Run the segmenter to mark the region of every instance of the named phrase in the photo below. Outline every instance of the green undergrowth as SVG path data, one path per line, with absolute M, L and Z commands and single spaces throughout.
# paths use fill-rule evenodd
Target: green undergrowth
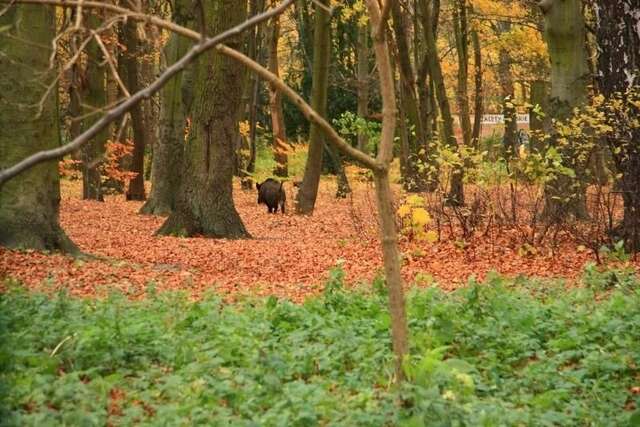
M 150 294 L 145 300 L 132 302 L 116 294 L 104 300 L 80 300 L 61 294 L 54 297 L 34 294 L 15 288 L 0 296 L 0 352 L 2 408 L 0 425 L 61 425 L 77 426 L 108 425 L 314 426 L 318 425 L 353 426 L 571 426 L 638 425 L 640 399 L 632 392 L 640 383 L 640 292 L 637 278 L 627 280 L 624 287 L 598 286 L 595 272 L 589 272 L 589 286 L 568 290 L 559 282 L 489 277 L 483 285 L 471 281 L 468 287 L 449 294 L 434 288 L 410 291 L 407 306 L 411 335 L 411 354 L 404 365 L 408 379 L 401 387 L 392 386 L 393 366 L 386 299 L 380 280 L 366 290 L 347 291 L 342 288 L 342 271 L 333 270 L 324 295 L 298 305 L 272 298 L 250 299 L 229 306 L 214 295 L 194 303 L 181 294 Z

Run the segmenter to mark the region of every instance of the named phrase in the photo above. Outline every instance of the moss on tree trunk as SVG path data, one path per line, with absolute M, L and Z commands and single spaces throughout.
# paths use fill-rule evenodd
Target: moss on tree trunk
M 589 73 L 585 43 L 585 27 L 581 0 L 543 0 L 539 3 L 545 18 L 545 37 L 548 47 L 551 66 L 551 90 L 550 113 L 551 117 L 561 121 L 569 118 L 574 108 L 583 105 L 587 98 L 587 85 L 589 81 Z M 580 219 L 587 218 L 588 214 L 586 206 L 585 186 L 580 177 L 584 165 L 580 165 L 576 151 L 572 143 L 560 144 L 557 136 L 552 130 L 550 143 L 557 147 L 562 156 L 564 165 L 576 171 L 575 177 L 561 174 L 547 183 L 545 187 L 545 204 L 543 216 L 549 220 L 557 221 L 570 216 Z
M 149 197 L 141 209 L 139 213 L 161 215 L 168 215 L 174 210 L 179 189 L 183 155 L 186 119 L 185 108 L 182 97 L 182 72 L 173 78 L 161 91 L 160 124 L 160 136 L 154 147 L 154 152 L 151 169 L 152 185 Z M 175 34 L 171 34 L 170 38 L 164 49 L 164 53 L 167 60 L 167 67 L 171 65 L 185 54 L 189 41 Z M 180 2 L 175 2 L 174 21 L 184 25 L 188 21 L 184 14 L 184 8 Z
M 53 75 L 48 71 L 51 39 L 55 36 L 54 11 L 52 7 L 36 5 L 13 5 L 0 18 L 0 53 L 0 141 L 0 169 L 10 166 L 38 151 L 55 147 L 60 143 L 57 120 L 56 97 L 50 96 L 43 102 L 41 115 L 36 118 L 38 104 Z M 57 161 L 40 164 L 14 178 L 0 187 L 0 245 L 12 248 L 30 248 L 42 250 L 59 250 L 74 253 L 79 251 L 59 226 L 60 189 Z
M 242 102 L 243 66 L 231 59 L 212 51 L 200 57 L 193 69 L 193 82 L 192 125 L 185 148 L 180 189 L 176 207 L 157 233 L 167 235 L 200 235 L 223 238 L 239 238 L 250 237 L 235 208 L 232 195 L 232 184 L 235 154 L 234 143 L 238 136 L 238 113 Z M 207 34 L 217 34 L 242 22 L 246 17 L 246 5 L 236 0 L 223 0 L 204 3 Z M 241 38 L 231 39 L 227 44 L 235 48 L 241 45 Z

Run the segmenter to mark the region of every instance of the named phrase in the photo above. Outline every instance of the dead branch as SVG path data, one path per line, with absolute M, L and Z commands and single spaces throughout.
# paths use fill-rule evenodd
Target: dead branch
M 284 0 L 280 5 L 253 17 L 240 24 L 213 37 L 206 39 L 201 43 L 195 45 L 179 60 L 166 70 L 151 84 L 133 95 L 117 107 L 110 110 L 92 126 L 71 142 L 61 147 L 36 153 L 10 167 L 0 171 L 0 186 L 13 177 L 39 163 L 60 158 L 78 149 L 89 141 L 112 122 L 116 120 L 139 102 L 150 97 L 157 92 L 173 77 L 204 52 L 218 45 L 224 41 L 240 34 L 245 30 L 282 13 L 292 4 L 294 0 Z M 104 3 L 83 1 L 82 6 L 87 7 L 102 7 L 109 10 L 115 9 L 133 19 L 137 19 L 169 29 L 172 27 L 176 29 L 178 33 L 200 40 L 200 34 L 164 20 Z M 60 5 L 64 3 L 71 7 L 79 2 L 64 0 L 17 0 L 16 3 L 49 4 Z

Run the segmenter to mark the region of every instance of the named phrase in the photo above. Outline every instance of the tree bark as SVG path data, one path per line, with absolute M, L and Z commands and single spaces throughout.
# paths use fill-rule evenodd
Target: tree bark
M 165 235 L 204 236 L 222 238 L 241 238 L 250 237 L 235 208 L 232 195 L 232 185 L 235 150 L 234 143 L 238 135 L 238 114 L 241 108 L 244 76 L 242 65 L 215 52 L 207 52 L 198 59 L 193 69 L 192 126 L 186 143 L 183 163 L 181 185 L 176 207 L 157 233 Z M 246 3 L 238 0 L 223 0 L 204 3 L 205 19 L 208 34 L 217 34 L 244 21 L 246 17 Z M 241 45 L 243 39 L 236 37 L 228 45 L 235 47 Z
M 141 104 L 137 104 L 130 111 L 132 124 L 134 145 L 131 160 L 130 171 L 136 173 L 136 176 L 130 180 L 126 195 L 126 200 L 145 200 L 144 175 L 144 155 L 146 144 L 145 138 L 147 134 L 145 128 L 144 116 Z M 140 55 L 140 42 L 138 32 L 138 24 L 132 20 L 128 20 L 124 26 L 125 41 L 127 50 L 124 56 L 129 93 L 133 93 L 138 92 L 142 87 L 140 81 L 140 76 L 138 64 L 138 55 Z
M 614 2 L 597 0 L 597 22 L 596 37 L 599 51 L 598 62 L 598 87 L 607 100 L 619 99 L 628 110 L 625 114 L 615 110 L 608 113 L 607 119 L 614 132 L 606 139 L 611 150 L 616 167 L 622 175 L 619 184 L 624 204 L 623 219 L 615 231 L 616 237 L 624 239 L 628 250 L 636 252 L 640 251 L 640 127 L 631 123 L 640 116 L 640 109 L 637 102 L 640 98 L 640 18 L 640 5 L 637 1 L 625 0 Z
M 311 99 L 311 106 L 321 117 L 326 117 L 326 112 L 328 85 L 328 72 L 330 55 L 331 39 L 330 16 L 324 8 L 316 6 L 314 37 L 313 62 L 313 77 Z M 296 211 L 301 214 L 311 214 L 314 209 L 320 180 L 324 140 L 321 130 L 312 122 L 310 132 L 310 137 L 308 153 L 303 180 L 297 195 Z M 327 5 L 329 0 L 319 0 L 322 4 Z
M 148 199 L 142 207 L 139 213 L 158 215 L 169 215 L 175 208 L 180 185 L 180 176 L 184 146 L 186 119 L 186 113 L 182 97 L 182 72 L 173 78 L 162 90 L 160 96 L 160 111 L 159 130 L 160 136 L 154 145 L 154 151 L 151 169 L 152 183 L 151 191 Z M 167 68 L 184 55 L 188 47 L 188 40 L 172 32 L 164 50 Z M 175 1 L 173 18 L 174 22 L 183 25 L 187 23 L 188 19 L 185 14 L 184 6 L 181 2 Z
M 408 352 L 408 342 L 409 336 L 406 315 L 398 248 L 395 215 L 392 202 L 393 196 L 389 182 L 388 170 L 393 157 L 393 141 L 395 132 L 396 106 L 392 71 L 387 44 L 384 35 L 384 30 L 377 34 L 377 28 L 382 25 L 378 6 L 376 0 L 366 0 L 370 12 L 374 42 L 374 47 L 380 80 L 380 86 L 383 103 L 383 127 L 381 135 L 380 148 L 377 158 L 385 167 L 374 174 L 378 212 L 380 220 L 380 232 L 383 250 L 383 257 L 387 287 L 389 291 L 389 304 L 392 323 L 392 340 L 394 352 L 396 356 L 396 371 L 397 381 L 401 382 L 404 378 L 403 362 Z
M 551 93 L 550 116 L 559 121 L 567 120 L 571 116 L 573 109 L 583 105 L 587 98 L 587 85 L 589 81 L 589 75 L 585 45 L 585 25 L 582 13 L 582 2 L 578 0 L 543 0 L 539 3 L 545 18 L 545 37 L 548 47 L 551 66 Z M 557 136 L 552 132 L 551 144 L 555 145 L 562 155 L 564 164 L 575 171 L 576 177 L 559 174 L 545 186 L 545 204 L 543 216 L 552 221 L 559 221 L 569 216 L 583 219 L 588 217 L 586 202 L 585 185 L 580 179 L 582 166 L 571 142 L 560 146 Z
M 51 41 L 55 36 L 54 7 L 18 4 L 8 8 L 0 19 L 0 71 L 0 170 L 11 166 L 33 153 L 55 147 L 60 144 L 60 138 L 55 96 L 48 96 L 42 105 L 41 115 L 37 118 L 37 105 L 52 77 L 49 67 Z M 58 250 L 78 254 L 78 249 L 66 235 L 59 225 L 60 188 L 57 161 L 51 161 L 34 166 L 0 187 L 0 245 L 10 248 L 26 248 L 42 250 Z
M 459 114 L 459 118 L 463 139 L 463 144 L 470 148 L 472 141 L 472 130 L 471 126 L 470 113 L 468 89 L 468 71 L 469 55 L 468 50 L 469 38 L 466 0 L 456 0 L 453 10 L 454 20 L 454 31 L 458 61 L 457 80 L 457 101 Z
M 369 40 L 368 25 L 358 25 L 357 53 L 357 115 L 363 119 L 367 119 L 369 112 Z M 364 152 L 368 152 L 368 137 L 366 133 L 360 132 L 357 136 L 357 145 L 358 149 Z
M 542 135 L 549 127 L 547 115 L 549 111 L 549 82 L 542 80 L 536 80 L 531 83 L 530 99 L 530 103 L 533 107 L 529 114 L 529 127 L 531 134 L 530 141 L 532 150 L 536 152 L 544 152 L 544 144 Z M 534 108 L 540 110 L 544 115 L 535 114 Z
M 504 159 L 511 160 L 517 152 L 517 113 L 515 103 L 513 75 L 511 69 L 511 56 L 507 50 L 501 49 L 499 53 L 499 60 L 498 71 L 502 100 L 502 109 L 504 120 L 504 130 L 502 146 L 504 151 Z M 502 35 L 510 31 L 510 23 L 503 24 L 498 32 Z
M 396 42 L 396 54 L 400 71 L 400 101 L 406 120 L 398 124 L 400 128 L 406 128 L 400 131 L 407 137 L 408 145 L 408 156 L 405 160 L 406 167 L 404 168 L 403 185 L 406 190 L 412 192 L 422 192 L 431 188 L 428 170 L 428 140 L 425 130 L 425 123 L 421 120 L 423 116 L 419 102 L 415 71 L 411 60 L 407 26 L 408 20 L 399 2 L 392 0 L 391 9 L 393 26 Z M 408 132 L 408 128 L 413 128 L 414 134 Z
M 284 118 L 281 93 L 275 89 L 276 88 L 269 84 L 269 103 L 271 115 L 273 140 L 273 151 L 276 164 L 273 173 L 277 176 L 284 177 L 288 177 L 288 148 Z M 269 52 L 268 69 L 277 76 L 279 76 L 278 45 L 280 30 L 280 17 L 276 16 L 271 21 L 271 30 Z
M 452 150 L 457 151 L 458 147 L 457 141 L 454 132 L 453 119 L 447 94 L 436 42 L 433 25 L 423 25 L 423 30 L 425 33 L 425 39 L 427 47 L 427 57 L 429 69 L 434 85 L 435 93 L 442 119 L 442 128 L 443 140 Z M 463 181 L 464 171 L 463 166 L 460 161 L 460 164 L 453 165 L 450 180 L 450 188 L 447 197 L 447 203 L 454 206 L 464 205 L 464 194 Z M 436 11 L 427 6 L 424 8 L 425 22 L 432 22 L 432 16 L 436 15 Z
M 100 114 L 95 114 L 95 110 L 103 108 L 107 104 L 106 83 L 106 70 L 103 64 L 104 58 L 98 43 L 94 40 L 88 44 L 86 51 L 88 57 L 80 91 L 82 103 L 86 106 L 80 110 L 85 117 L 82 121 L 80 128 L 80 133 L 90 127 L 100 118 Z M 104 201 L 102 189 L 102 180 L 99 166 L 106 149 L 106 144 L 109 134 L 109 129 L 105 129 L 88 144 L 81 149 L 83 188 L 83 199 L 90 200 Z M 90 28 L 96 28 L 99 24 L 99 17 L 100 11 L 87 11 L 85 17 Z
M 471 34 L 474 53 L 474 82 L 475 86 L 474 101 L 474 119 L 472 133 L 472 144 L 475 148 L 479 147 L 481 129 L 481 125 L 483 113 L 483 82 L 482 59 L 481 49 L 478 32 L 476 30 L 472 30 Z

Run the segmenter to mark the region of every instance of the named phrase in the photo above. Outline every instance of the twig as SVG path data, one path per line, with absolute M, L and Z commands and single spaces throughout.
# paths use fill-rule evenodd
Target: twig
M 103 52 L 105 59 L 109 65 L 109 67 L 120 88 L 127 98 L 131 96 L 128 90 L 122 81 L 117 70 L 110 53 L 102 41 L 98 33 L 91 31 L 97 43 Z
M 257 15 L 234 27 L 206 40 L 206 42 L 195 45 L 179 60 L 161 74 L 152 84 L 137 92 L 117 107 L 107 112 L 101 119 L 71 142 L 55 149 L 41 151 L 30 156 L 10 167 L 0 171 L 0 186 L 11 178 L 41 162 L 60 158 L 78 149 L 89 141 L 111 123 L 116 120 L 143 99 L 147 99 L 157 92 L 175 75 L 180 72 L 189 64 L 207 50 L 216 46 L 228 39 L 239 35 L 246 29 L 254 26 L 282 12 L 292 4 L 294 0 L 284 0 L 279 6 Z M 164 28 L 174 27 L 178 29 L 178 33 L 183 34 L 187 33 L 193 36 L 196 40 L 200 40 L 200 34 L 180 26 L 157 18 L 152 20 L 148 15 L 130 13 L 125 9 L 131 18 L 157 23 Z M 52 4 L 71 3 L 67 0 L 61 1 L 49 0 L 17 0 L 21 3 Z M 113 5 L 95 2 L 86 2 L 85 5 L 93 3 L 95 7 L 103 6 L 107 9 L 111 9 Z M 122 8 L 116 8 L 122 12 Z
M 72 335 L 70 335 L 66 337 L 61 341 L 60 341 L 50 354 L 50 357 L 56 356 L 55 355 L 65 342 L 66 342 L 73 338 L 76 334 L 75 333 Z

